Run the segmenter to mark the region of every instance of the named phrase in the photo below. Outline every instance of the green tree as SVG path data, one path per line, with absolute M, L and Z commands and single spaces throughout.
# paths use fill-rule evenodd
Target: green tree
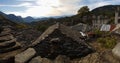
M 92 14 L 89 9 L 88 6 L 84 6 L 80 8 L 77 13 L 77 18 L 78 16 L 80 20 L 81 19 L 82 22 L 86 24 L 91 25 L 92 22 L 91 21 L 92 19 L 91 18 Z
M 79 9 L 77 14 L 81 16 L 83 16 L 89 13 L 90 12 L 88 6 L 84 6 Z

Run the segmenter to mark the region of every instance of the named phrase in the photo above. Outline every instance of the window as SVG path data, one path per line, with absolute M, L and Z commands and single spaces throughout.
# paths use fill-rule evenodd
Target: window
M 118 19 L 118 23 L 120 23 L 120 19 Z
M 120 18 L 120 11 L 118 15 Z

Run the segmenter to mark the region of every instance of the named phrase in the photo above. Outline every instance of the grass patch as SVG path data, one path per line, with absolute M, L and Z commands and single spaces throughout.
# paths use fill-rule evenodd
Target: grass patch
M 116 40 L 115 37 L 103 37 L 105 38 L 101 37 L 103 38 L 99 38 L 98 37 L 97 42 L 101 43 L 102 47 L 108 48 L 112 49 L 116 44 Z

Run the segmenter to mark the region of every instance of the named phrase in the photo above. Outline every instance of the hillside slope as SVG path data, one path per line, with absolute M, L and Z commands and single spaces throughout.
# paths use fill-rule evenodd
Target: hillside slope
M 105 6 L 99 7 L 92 10 L 91 12 L 95 15 L 101 15 L 114 16 L 116 8 L 119 7 L 120 7 L 120 5 L 107 5 Z
M 1 15 L 0 16 L 0 26 L 4 26 L 9 25 L 14 26 L 18 24 L 6 18 L 5 16 Z

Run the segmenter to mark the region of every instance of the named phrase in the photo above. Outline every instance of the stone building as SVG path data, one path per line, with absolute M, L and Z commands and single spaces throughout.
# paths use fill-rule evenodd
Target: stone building
M 92 19 L 92 23 L 93 27 L 91 28 L 96 29 L 100 29 L 100 28 L 103 24 L 107 24 L 109 22 L 109 18 L 107 16 L 103 16 L 101 15 L 99 16 L 93 16 Z
M 115 24 L 116 24 L 120 23 L 120 9 L 119 6 L 115 12 Z
M 88 32 L 92 30 L 90 29 L 92 29 L 90 25 L 84 24 L 82 23 L 78 23 L 78 24 L 70 27 L 74 30 L 76 30 L 80 32 Z

